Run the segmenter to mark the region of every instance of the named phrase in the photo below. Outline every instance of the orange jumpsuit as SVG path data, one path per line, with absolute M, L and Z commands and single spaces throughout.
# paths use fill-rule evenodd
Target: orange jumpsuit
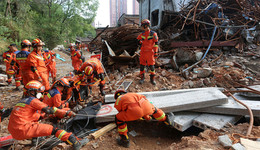
M 98 81 L 99 80 L 97 79 L 101 79 L 100 84 L 102 85 L 106 84 L 105 83 L 104 77 L 102 77 L 100 78 L 100 74 L 103 74 L 104 72 L 104 70 L 103 70 L 101 62 L 96 58 L 92 58 L 88 59 L 86 62 L 85 61 L 82 65 L 79 70 L 80 72 L 84 71 L 87 66 L 91 66 L 93 69 L 93 75 L 86 78 L 89 80 L 92 80 L 94 82 Z
M 22 79 L 22 75 L 19 64 L 17 62 L 17 54 L 21 51 L 15 51 L 14 54 L 14 59 L 13 60 L 14 62 L 15 76 L 16 87 L 19 87 L 21 84 Z
M 55 57 L 55 53 L 48 50 L 45 50 L 43 54 L 44 59 L 46 67 L 47 67 L 48 77 L 50 73 L 52 78 L 52 79 L 56 78 L 56 71 L 57 73 L 56 66 Z
M 48 105 L 44 103 L 37 99 L 33 97 L 26 97 L 17 103 L 12 112 L 10 116 L 8 127 L 8 131 L 10 132 L 14 139 L 19 140 L 29 139 L 34 137 L 47 136 L 54 134 L 57 137 L 63 141 L 67 141 L 72 133 L 68 133 L 64 130 L 56 130 L 53 134 L 54 128 L 52 125 L 46 124 L 40 124 L 38 121 L 41 115 L 42 114 L 38 113 L 40 111 Z
M 147 120 L 151 120 L 152 119 L 150 115 L 152 115 L 156 120 L 161 121 L 165 121 L 166 119 L 165 113 L 160 109 L 156 108 L 147 100 L 145 96 L 139 94 L 133 93 L 127 93 L 118 97 L 114 105 L 114 106 L 118 111 L 119 112 L 116 116 L 116 123 L 118 127 L 118 131 L 120 135 L 124 135 L 127 136 L 127 132 L 128 132 L 126 121 L 132 121 L 137 120 L 143 117 Z
M 1 103 L 0 101 L 0 124 L 1 122 L 1 117 L 4 110 L 4 107 Z
M 45 86 L 45 90 L 49 90 L 50 88 L 48 77 L 47 67 L 45 65 L 44 59 L 41 52 L 32 51 L 28 56 L 27 61 L 27 62 L 30 66 L 30 68 L 34 68 L 37 70 L 34 72 L 31 70 L 26 70 L 28 71 L 27 74 L 29 78 L 29 81 L 34 80 L 38 80 L 38 79 L 40 76 L 42 80 L 42 84 Z
M 57 88 L 52 88 L 54 89 L 49 90 L 47 94 L 45 95 L 44 96 L 43 102 L 47 104 L 50 107 L 56 107 L 61 109 L 63 108 L 68 108 L 68 105 L 64 103 L 67 101 L 63 101 L 61 100 L 62 96 L 62 92 Z M 67 110 L 69 109 L 65 109 Z
M 21 73 L 23 84 L 26 85 L 29 81 L 28 76 L 29 75 L 25 74 L 31 70 L 30 66 L 27 62 L 27 58 L 30 53 L 31 52 L 29 52 L 24 49 L 21 50 L 21 51 L 16 54 L 16 62 L 18 63 L 19 67 L 19 72 Z
M 78 71 L 82 63 L 82 61 L 80 51 L 75 49 L 76 50 L 71 50 L 71 53 L 72 65 L 75 71 L 76 69 Z
M 145 73 L 144 68 L 145 65 L 152 66 L 149 71 L 152 76 L 156 75 L 155 74 L 154 66 L 152 65 L 155 65 L 155 55 L 157 58 L 158 50 L 158 37 L 156 32 L 149 30 L 140 34 L 137 38 L 139 41 L 141 45 L 140 60 L 139 58 L 141 67 L 140 70 L 140 74 L 141 76 Z
M 7 51 L 3 53 L 3 61 L 5 62 L 6 66 L 6 73 L 8 77 L 8 83 L 10 84 L 12 80 L 12 76 L 15 74 L 15 70 L 14 66 L 11 65 L 12 60 L 14 59 L 15 55 L 14 53 L 10 51 Z

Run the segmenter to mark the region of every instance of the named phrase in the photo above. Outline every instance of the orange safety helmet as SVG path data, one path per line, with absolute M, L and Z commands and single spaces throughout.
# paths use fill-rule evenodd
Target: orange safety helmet
M 53 85 L 66 87 L 70 87 L 70 84 L 68 79 L 66 78 L 62 78 L 60 79 L 56 81 L 55 81 Z
M 85 71 L 85 75 L 87 76 L 91 76 L 93 73 L 93 67 L 89 66 L 87 66 L 84 71 Z
M 35 47 L 40 46 L 44 46 L 45 45 L 41 40 L 37 38 L 38 39 L 34 39 L 32 42 L 32 46 Z
M 116 91 L 114 95 L 114 99 L 117 99 L 119 96 L 124 94 L 127 93 L 124 89 L 120 89 L 116 90 Z
M 74 43 L 70 43 L 69 46 L 69 48 L 74 47 L 75 47 L 75 44 Z
M 28 47 L 32 45 L 30 41 L 26 39 L 22 41 L 21 44 L 22 47 Z
M 45 88 L 45 86 L 43 86 L 40 82 L 36 80 L 33 80 L 29 82 L 25 85 L 25 89 L 27 93 L 29 91 L 44 92 Z
M 149 20 L 147 19 L 145 19 L 141 21 L 141 26 L 146 26 L 144 25 L 150 26 L 151 24 Z

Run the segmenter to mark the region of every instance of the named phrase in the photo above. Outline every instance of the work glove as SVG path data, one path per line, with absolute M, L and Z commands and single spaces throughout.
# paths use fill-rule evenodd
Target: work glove
M 72 112 L 74 111 L 68 110 L 65 115 L 67 117 L 75 117 L 76 115 L 76 113 Z
M 4 111 L 4 107 L 0 102 L 0 113 L 1 115 Z

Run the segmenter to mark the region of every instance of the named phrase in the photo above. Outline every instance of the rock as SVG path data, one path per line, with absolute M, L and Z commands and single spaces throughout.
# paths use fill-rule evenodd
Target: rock
M 223 136 L 219 136 L 218 139 L 218 140 L 223 147 L 224 145 L 224 148 L 230 148 L 232 146 L 232 142 L 228 135 L 221 135 Z
M 161 73 L 162 76 L 165 77 L 166 77 L 168 73 L 167 74 L 166 70 L 163 70 Z
M 194 85 L 193 81 L 189 80 L 188 83 L 188 84 L 190 88 L 194 87 Z
M 204 87 L 203 79 L 202 79 L 200 80 L 199 80 L 195 82 L 194 81 L 194 86 L 192 87 L 197 88 Z
M 99 147 L 98 143 L 92 143 L 93 148 L 95 149 Z
M 199 78 L 204 78 L 209 76 L 210 74 L 211 76 L 212 70 L 211 68 L 194 68 L 193 71 L 195 74 L 196 72 Z
M 195 52 L 196 59 L 197 61 L 201 60 L 202 56 L 203 56 L 203 52 Z
M 224 62 L 222 66 L 229 66 L 230 67 L 234 66 L 234 63 L 232 62 Z
M 203 84 L 207 86 L 212 86 L 212 83 L 210 79 L 209 78 L 205 78 L 203 81 Z

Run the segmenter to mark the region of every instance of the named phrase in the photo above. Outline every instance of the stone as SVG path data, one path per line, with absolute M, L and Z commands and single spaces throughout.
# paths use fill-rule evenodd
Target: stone
M 218 139 L 219 143 L 225 148 L 230 148 L 232 146 L 232 142 L 228 135 L 221 135 L 223 136 L 219 136 Z
M 210 68 L 194 68 L 193 71 L 195 73 L 197 73 L 199 78 L 204 78 L 210 76 L 212 72 L 212 69 Z

